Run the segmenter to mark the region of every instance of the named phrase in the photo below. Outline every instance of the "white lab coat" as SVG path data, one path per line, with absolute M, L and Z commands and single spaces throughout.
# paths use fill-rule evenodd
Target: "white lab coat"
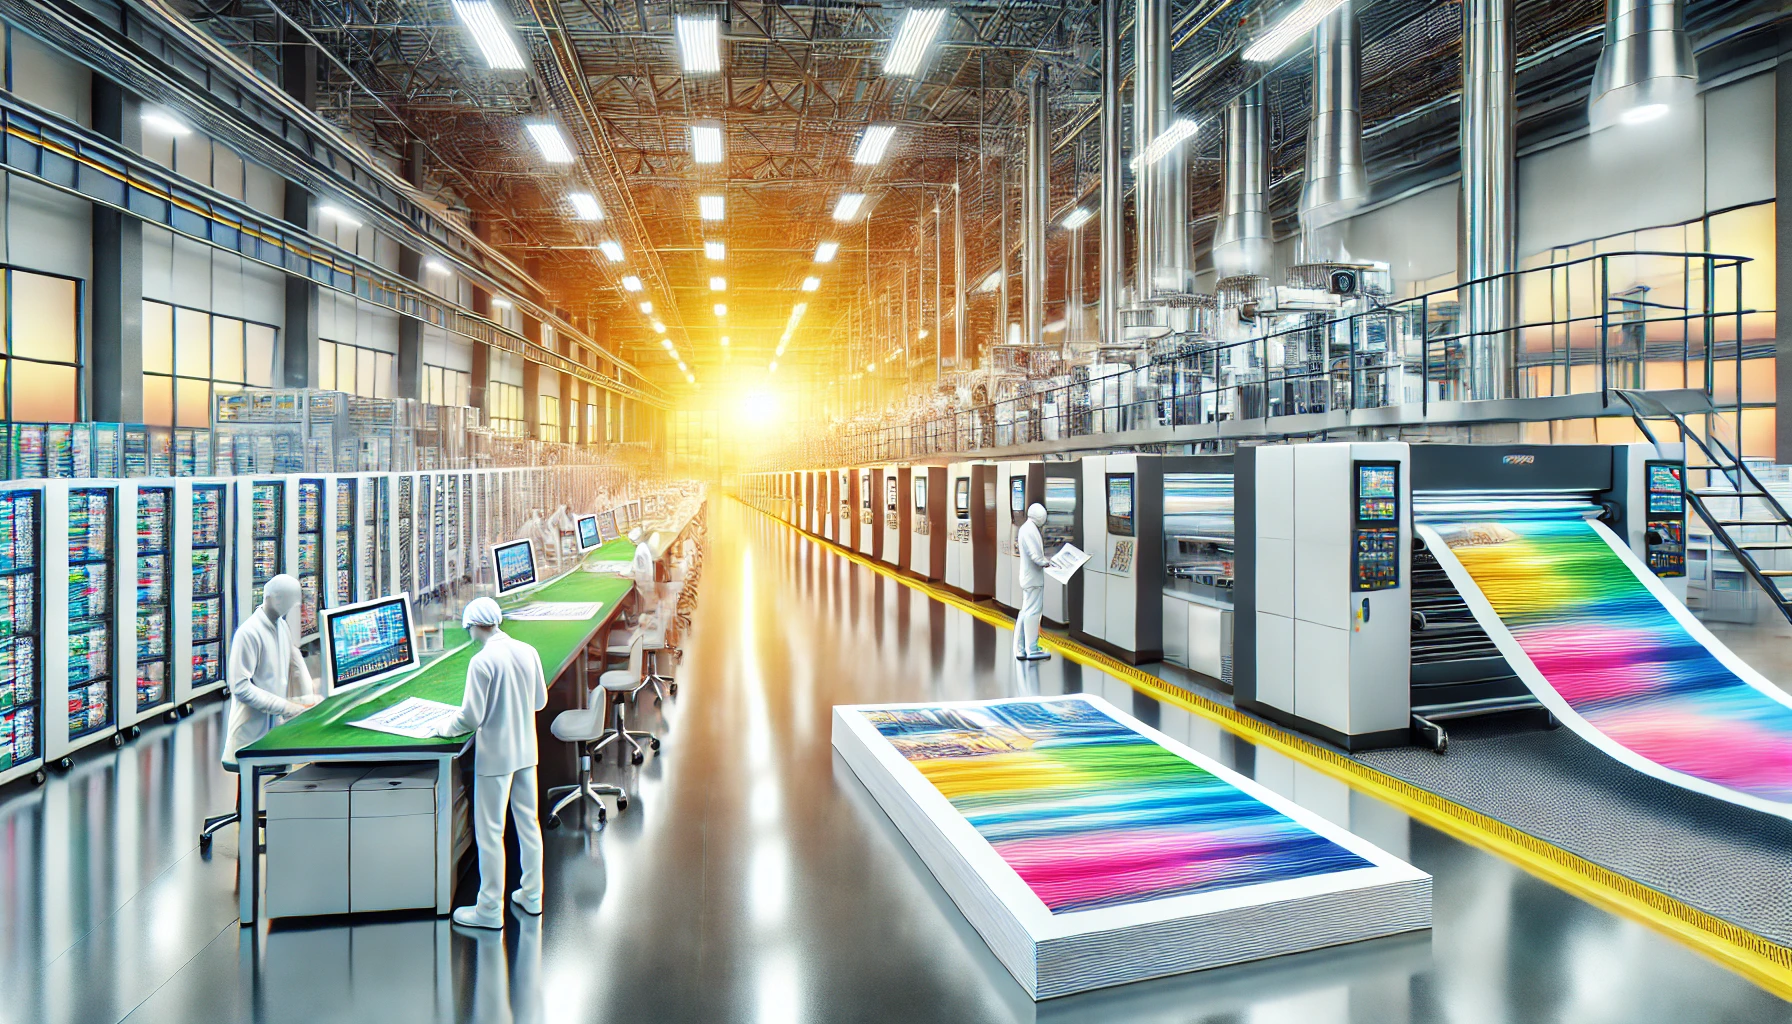
M 1024 590 L 1044 587 L 1046 580 L 1043 569 L 1051 564 L 1049 559 L 1045 556 L 1042 535 L 1037 525 L 1029 517 L 1020 525 L 1017 538 L 1018 556 L 1018 586 Z
M 476 732 L 475 775 L 483 777 L 506 775 L 539 763 L 534 716 L 548 702 L 541 655 L 531 646 L 499 630 L 495 631 L 469 663 L 460 714 L 438 728 L 438 735 L 452 736 Z
M 259 607 L 238 627 L 231 640 L 225 678 L 233 701 L 222 759 L 226 766 L 235 767 L 237 751 L 267 735 L 276 725 L 304 710 L 292 698 L 319 693 L 293 640 L 286 617 L 271 623 Z

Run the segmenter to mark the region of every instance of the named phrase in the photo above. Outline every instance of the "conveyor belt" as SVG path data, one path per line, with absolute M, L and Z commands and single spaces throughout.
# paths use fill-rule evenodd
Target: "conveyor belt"
M 1435 515 L 1416 527 L 1479 621 L 1520 678 L 1557 718 L 1594 746 L 1638 771 L 1708 796 L 1792 819 L 1792 700 L 1731 653 L 1695 619 L 1611 532 L 1576 508 L 1540 506 L 1526 508 L 1465 510 L 1452 519 Z

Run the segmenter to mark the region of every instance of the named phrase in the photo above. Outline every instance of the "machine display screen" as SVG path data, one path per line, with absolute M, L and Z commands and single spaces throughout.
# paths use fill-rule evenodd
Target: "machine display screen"
M 1671 578 L 1686 576 L 1685 510 L 1682 475 L 1684 467 L 1674 462 L 1646 461 L 1645 466 L 1646 508 L 1644 536 L 1645 562 L 1657 576 Z
M 1118 536 L 1134 536 L 1134 495 L 1135 477 L 1131 474 L 1108 474 L 1106 478 L 1106 497 L 1107 533 Z
M 601 544 L 597 515 L 580 517 L 577 521 L 577 528 L 580 547 L 582 551 L 589 550 Z
M 897 512 L 899 500 L 898 481 L 893 474 L 886 481 L 886 512 Z
M 1021 514 L 1025 513 L 1025 477 L 1010 477 L 1010 509 L 1012 513 Z
M 605 541 L 612 540 L 620 535 L 616 518 L 616 513 L 613 508 L 598 515 L 599 535 L 601 540 Z
M 1648 463 L 1647 468 L 1648 512 L 1679 513 L 1683 511 L 1682 486 L 1678 466 L 1661 463 Z
M 927 476 L 923 473 L 915 476 L 913 480 L 914 508 L 917 513 L 925 513 L 927 505 Z
M 956 517 L 962 520 L 969 518 L 970 508 L 970 480 L 966 478 L 958 478 L 954 484 L 954 506 Z
M 330 654 L 330 681 L 333 688 L 343 688 L 417 663 L 412 641 L 409 602 L 404 596 L 394 596 L 360 605 L 326 611 L 324 619 L 324 630 Z
M 503 594 L 537 583 L 535 562 L 531 543 L 526 539 L 495 546 L 493 550 L 493 563 L 497 568 L 497 592 Z
M 870 471 L 861 471 L 859 476 L 861 501 L 862 508 L 867 512 L 871 510 L 873 500 L 870 488 Z
M 1395 462 L 1358 462 L 1353 464 L 1355 472 L 1355 520 L 1352 533 L 1353 591 L 1361 592 L 1397 588 L 1400 584 L 1400 516 L 1399 467 Z

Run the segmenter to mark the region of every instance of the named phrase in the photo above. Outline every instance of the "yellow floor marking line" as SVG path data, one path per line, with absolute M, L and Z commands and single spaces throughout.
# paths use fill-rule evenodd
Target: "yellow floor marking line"
M 1040 643 L 1079 664 L 1101 670 L 1150 695 L 1207 719 L 1260 747 L 1272 749 L 1396 807 L 1418 821 L 1511 862 L 1530 873 L 1597 906 L 1654 929 L 1702 953 L 1785 999 L 1792 999 L 1792 947 L 1781 945 L 1486 815 L 1370 767 L 1347 756 L 1068 639 L 1041 632 Z M 1012 629 L 1013 618 L 813 534 L 743 501 L 746 507 L 853 562 L 995 626 Z

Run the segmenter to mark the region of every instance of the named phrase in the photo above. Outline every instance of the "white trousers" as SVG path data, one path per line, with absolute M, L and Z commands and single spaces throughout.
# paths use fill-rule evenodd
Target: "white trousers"
M 1044 587 L 1024 587 L 1020 589 L 1021 600 L 1014 630 L 1014 654 L 1018 657 L 1038 649 L 1038 640 L 1044 605 Z
M 502 915 L 505 905 L 506 856 L 504 842 L 505 813 L 507 806 L 515 820 L 521 861 L 520 889 L 527 898 L 539 897 L 542 889 L 543 845 L 538 814 L 537 767 L 531 766 L 507 775 L 479 776 L 475 779 L 474 824 L 481 883 L 477 903 L 480 913 Z

